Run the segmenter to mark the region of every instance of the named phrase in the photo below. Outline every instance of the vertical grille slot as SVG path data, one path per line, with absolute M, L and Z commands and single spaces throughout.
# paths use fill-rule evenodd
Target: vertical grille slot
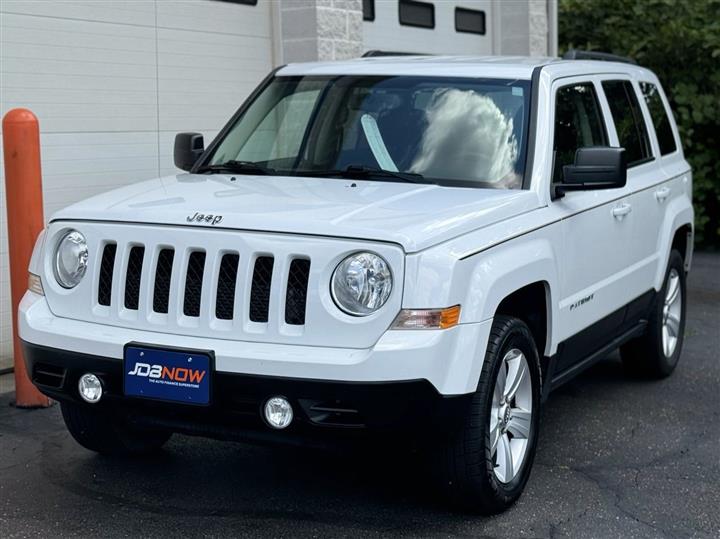
M 114 270 L 114 266 L 117 247 L 115 243 L 110 243 L 105 245 L 101 260 L 98 289 L 98 304 L 105 306 L 110 306 L 111 302 L 112 282 Z
M 224 320 L 232 320 L 234 316 L 234 302 L 239 259 L 239 255 L 235 254 L 225 254 L 222 258 L 219 270 L 216 297 L 216 303 L 215 314 L 216 318 Z
M 202 285 L 206 255 L 204 251 L 193 251 L 189 257 L 186 277 L 183 310 L 185 316 L 194 317 L 199 317 L 202 292 Z
M 125 293 L 124 304 L 126 309 L 138 310 L 141 276 L 145 250 L 144 246 L 136 246 L 131 248 L 128 260 L 128 264 L 126 276 Z
M 304 259 L 296 259 L 291 262 L 289 270 L 286 295 L 285 314 L 285 323 L 292 325 L 304 325 L 305 321 L 307 294 L 308 282 L 310 267 L 310 260 Z
M 153 312 L 168 314 L 169 296 L 174 256 L 174 249 L 163 249 L 159 252 L 155 276 L 153 299 Z
M 269 256 L 257 257 L 254 268 L 251 288 L 249 317 L 251 321 L 264 323 L 268 322 L 269 304 L 272 278 L 272 274 L 274 263 L 274 258 Z

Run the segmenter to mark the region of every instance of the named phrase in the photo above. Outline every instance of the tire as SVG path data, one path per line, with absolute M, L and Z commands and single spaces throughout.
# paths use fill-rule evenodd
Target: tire
M 482 514 L 494 514 L 504 511 L 519 498 L 529 477 L 535 454 L 539 424 L 541 387 L 541 372 L 537 348 L 529 328 L 519 319 L 507 316 L 495 316 L 478 386 L 461 422 L 442 443 L 438 462 L 443 491 L 456 508 Z M 500 375 L 508 382 L 514 378 L 510 374 L 516 363 L 521 364 L 524 357 L 526 370 L 514 399 L 509 399 L 507 403 L 517 405 L 507 414 L 507 407 L 498 407 L 499 395 L 497 383 Z M 501 448 L 522 444 L 525 440 L 524 456 L 518 458 L 511 475 L 505 466 L 500 466 Z M 529 421 L 527 415 L 519 416 L 520 408 L 527 408 L 530 403 Z M 497 449 L 493 453 L 491 437 L 497 440 Z M 521 429 L 527 437 L 517 435 Z
M 648 317 L 648 327 L 643 335 L 630 341 L 621 347 L 621 357 L 626 371 L 633 376 L 644 378 L 663 378 L 669 376 L 675 369 L 681 354 L 684 337 L 686 314 L 686 277 L 682 255 L 676 250 L 672 250 L 670 256 L 662 288 L 655 298 Z M 679 295 L 676 300 L 674 295 L 674 291 Z
M 98 453 L 108 455 L 139 455 L 151 453 L 159 450 L 167 441 L 172 433 L 161 431 L 150 431 L 135 429 L 123 424 L 103 410 L 93 409 L 86 405 L 64 402 L 61 405 L 62 415 L 66 426 L 73 438 L 85 448 Z

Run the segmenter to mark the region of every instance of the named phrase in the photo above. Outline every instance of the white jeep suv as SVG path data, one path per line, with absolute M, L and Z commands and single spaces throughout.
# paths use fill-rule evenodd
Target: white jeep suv
M 328 438 L 357 440 L 358 434 L 408 438 L 423 443 L 450 499 L 481 512 L 500 512 L 518 498 L 528 479 L 537 443 L 541 403 L 551 391 L 618 347 L 630 372 L 651 377 L 669 376 L 679 360 L 685 321 L 685 284 L 693 243 L 692 180 L 668 103 L 653 72 L 621 61 L 447 57 L 375 57 L 342 62 L 288 65 L 273 71 L 206 149 L 201 134 L 183 132 L 175 140 L 175 163 L 188 172 L 136 184 L 78 203 L 55 214 L 38 240 L 30 266 L 30 287 L 20 306 L 20 331 L 29 373 L 40 391 L 61 402 L 66 427 L 82 446 L 103 453 L 140 453 L 157 449 L 175 432 L 248 440 L 324 443 Z

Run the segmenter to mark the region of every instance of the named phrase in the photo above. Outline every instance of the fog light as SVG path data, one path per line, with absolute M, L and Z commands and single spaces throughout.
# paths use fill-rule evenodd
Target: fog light
M 91 373 L 86 373 L 81 376 L 78 385 L 80 395 L 87 403 L 96 403 L 101 399 L 103 390 L 101 381 L 97 376 Z
M 267 400 L 264 407 L 264 413 L 265 419 L 270 426 L 276 429 L 284 429 L 293 421 L 293 410 L 291 405 L 287 399 L 283 397 L 277 396 Z

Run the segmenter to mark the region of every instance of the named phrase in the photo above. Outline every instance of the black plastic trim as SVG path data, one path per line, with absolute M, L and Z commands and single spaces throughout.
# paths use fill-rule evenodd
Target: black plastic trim
M 571 49 L 563 55 L 562 59 L 567 60 L 595 60 L 617 62 L 637 65 L 637 62 L 633 58 L 597 51 L 590 51 Z
M 145 247 L 141 245 L 133 245 L 130 250 L 127 261 L 127 266 L 124 278 L 125 280 L 125 286 L 124 305 L 126 309 L 134 310 L 138 310 L 139 306 L 139 299 L 142 276 L 142 269 L 144 265 L 145 253 Z
M 362 58 L 381 57 L 409 56 L 431 56 L 426 53 L 420 53 L 401 51 L 370 50 L 367 50 L 362 56 Z
M 544 398 L 553 390 L 568 382 L 585 370 L 604 358 L 611 352 L 626 342 L 643 334 L 647 326 L 649 315 L 657 295 L 656 291 L 652 289 L 560 343 L 556 354 L 549 359 L 548 368 L 545 375 L 551 382 L 544 387 Z
M 28 373 L 34 373 L 36 364 L 65 369 L 60 388 L 44 385 L 34 378 L 33 383 L 46 395 L 56 400 L 96 407 L 139 423 L 150 424 L 176 431 L 221 438 L 254 438 L 259 431 L 261 438 L 271 440 L 274 432 L 286 440 L 293 439 L 306 446 L 300 435 L 324 433 L 334 436 L 340 432 L 371 431 L 389 433 L 400 431 L 426 432 L 447 427 L 463 417 L 463 407 L 469 403 L 473 393 L 446 396 L 439 393 L 429 381 L 422 379 L 365 382 L 324 380 L 214 372 L 211 384 L 211 403 L 207 406 L 196 406 L 123 396 L 123 360 L 56 349 L 22 341 Z M 281 431 L 273 431 L 263 423 L 261 413 L 265 399 L 281 394 L 292 402 L 296 417 L 292 425 Z M 93 406 L 83 402 L 76 391 L 80 375 L 91 371 L 102 380 L 105 392 L 101 401 Z M 357 411 L 358 423 L 349 424 L 320 421 L 308 411 L 318 405 L 322 407 L 336 408 L 335 412 Z M 156 348 L 174 350 L 172 346 L 149 345 Z
M 532 171 L 537 141 L 536 131 L 537 127 L 537 123 L 539 96 L 540 77 L 542 69 L 544 65 L 534 67 L 531 78 L 531 89 L 530 110 L 528 116 L 526 128 L 527 132 L 525 169 L 524 167 L 522 188 L 527 190 L 531 187 Z
M 643 334 L 647 325 L 647 321 L 640 321 L 630 329 L 626 331 L 592 354 L 575 363 L 570 367 L 556 375 L 552 378 L 550 383 L 552 390 L 556 389 L 576 376 L 602 359 L 608 354 L 626 342 L 634 338 Z

